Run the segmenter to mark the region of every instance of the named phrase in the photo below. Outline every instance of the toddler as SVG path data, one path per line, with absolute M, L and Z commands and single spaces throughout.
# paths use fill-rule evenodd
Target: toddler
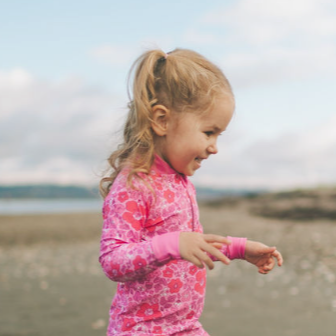
M 216 260 L 228 265 L 232 259 L 244 259 L 257 266 L 260 273 L 265 274 L 272 270 L 276 262 L 281 266 L 283 258 L 276 248 L 242 238 L 227 237 L 211 234 L 204 234 L 199 218 L 195 189 L 189 179 L 209 156 L 218 152 L 217 143 L 218 136 L 226 129 L 232 117 L 235 105 L 234 98 L 229 82 L 219 68 L 199 54 L 189 50 L 177 49 L 167 54 L 159 50 L 148 51 L 139 57 L 132 68 L 134 75 L 132 95 L 130 99 L 129 110 L 123 133 L 123 141 L 110 157 L 111 175 L 101 180 L 101 191 L 105 199 L 103 209 L 104 221 L 101 240 L 100 262 L 105 273 L 111 280 L 119 282 L 110 310 L 107 336 L 188 335 L 199 336 L 209 335 L 198 321 L 203 309 L 206 282 L 206 266 L 211 270 Z

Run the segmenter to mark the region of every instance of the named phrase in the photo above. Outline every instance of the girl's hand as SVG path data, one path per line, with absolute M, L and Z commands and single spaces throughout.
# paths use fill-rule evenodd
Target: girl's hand
M 273 269 L 277 260 L 278 267 L 283 264 L 283 260 L 282 256 L 280 252 L 276 250 L 276 247 L 269 247 L 261 243 L 247 240 L 245 250 L 245 260 L 257 266 L 258 268 L 258 272 L 262 274 L 266 274 Z
M 212 255 L 227 265 L 231 262 L 224 254 L 220 252 L 218 248 L 223 244 L 229 245 L 232 243 L 226 238 L 218 235 L 208 234 L 203 234 L 195 232 L 181 232 L 180 237 L 179 244 L 180 254 L 183 259 L 187 260 L 195 265 L 200 268 L 203 268 L 205 263 L 210 270 L 214 268 L 214 264 L 208 254 Z

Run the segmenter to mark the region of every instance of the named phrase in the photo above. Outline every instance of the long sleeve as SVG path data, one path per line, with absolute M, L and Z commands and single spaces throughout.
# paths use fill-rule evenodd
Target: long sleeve
M 179 259 L 178 241 L 179 237 L 179 232 L 166 233 L 145 241 L 142 237 L 142 232 L 147 218 L 148 210 L 148 206 L 143 198 L 143 194 L 138 190 L 122 189 L 118 189 L 112 192 L 105 200 L 103 208 L 103 216 L 104 220 L 101 241 L 101 247 L 99 260 L 106 275 L 113 281 L 124 282 L 141 278 L 146 274 L 155 270 L 161 265 L 172 259 Z
M 245 257 L 245 250 L 246 242 L 247 238 L 226 236 L 231 241 L 231 245 L 227 245 L 223 244 L 222 248 L 220 250 L 223 254 L 227 256 L 230 260 L 239 259 L 244 259 Z

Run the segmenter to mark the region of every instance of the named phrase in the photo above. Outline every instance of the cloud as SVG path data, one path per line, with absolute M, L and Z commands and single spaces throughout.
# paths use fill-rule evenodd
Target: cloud
M 335 2 L 328 0 L 299 0 L 295 1 L 285 0 L 266 1 L 262 0 L 239 0 L 230 5 L 206 13 L 200 24 L 203 28 L 208 30 L 212 28 L 216 33 L 214 40 L 219 40 L 215 44 L 226 46 L 223 56 L 219 61 L 220 65 L 229 75 L 236 87 L 244 87 L 285 81 L 302 80 L 319 77 L 333 79 L 336 73 L 336 47 L 335 43 L 336 35 L 336 7 Z
M 258 85 L 288 81 L 305 80 L 320 78 L 328 78 L 332 79 L 336 74 L 336 64 L 334 61 L 336 58 L 336 45 L 332 46 L 322 46 L 318 48 L 285 49 L 280 47 L 270 48 L 266 48 L 257 52 L 233 53 L 223 59 L 220 65 L 225 71 L 227 75 L 231 80 L 234 87 L 241 88 Z
M 290 0 L 276 0 L 272 1 L 258 0 L 241 0 L 233 3 L 232 7 L 227 7 L 207 13 L 202 21 L 208 24 L 229 27 L 231 39 L 239 42 L 243 41 L 252 44 L 276 44 L 282 41 L 287 41 L 294 36 L 306 39 L 302 42 L 310 42 L 325 38 L 335 37 L 336 33 L 335 18 L 335 13 L 336 7 L 334 2 L 330 0 L 298 0 L 294 1 Z
M 222 186 L 246 189 L 263 188 L 283 189 L 314 186 L 322 184 L 336 184 L 336 132 L 336 119 L 334 117 L 311 130 L 295 134 L 283 134 L 274 138 L 256 140 L 242 148 L 236 133 L 231 134 L 220 145 L 224 152 L 210 159 L 195 178 L 195 183 L 202 185 Z
M 137 56 L 136 49 L 126 45 L 119 45 L 105 44 L 96 47 L 90 51 L 90 55 L 95 59 L 114 66 L 122 66 L 129 65 L 132 60 Z
M 101 163 L 108 154 L 108 145 L 122 118 L 122 106 L 126 104 L 122 99 L 102 90 L 87 85 L 79 78 L 68 78 L 61 82 L 44 81 L 33 76 L 22 69 L 15 69 L 2 74 L 0 85 L 1 107 L 0 124 L 0 183 L 37 182 L 64 182 L 71 183 L 75 182 L 89 183 L 94 177 L 96 167 Z
M 211 45 L 219 42 L 218 36 L 212 33 L 206 33 L 203 31 L 199 29 L 199 30 L 193 28 L 189 28 L 183 35 L 182 37 L 185 43 L 194 43 L 198 45 Z

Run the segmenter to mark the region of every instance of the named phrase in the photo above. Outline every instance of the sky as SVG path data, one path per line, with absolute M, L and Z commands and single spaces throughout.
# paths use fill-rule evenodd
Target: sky
M 219 153 L 207 160 L 191 179 L 196 185 L 221 188 L 258 189 L 292 189 L 336 184 L 336 2 L 331 0 L 260 0 L 212 1 L 182 0 L 178 1 L 50 0 L 0 0 L 0 184 L 26 184 L 45 183 L 97 185 L 106 167 L 106 159 L 116 146 L 127 110 L 127 76 L 133 61 L 147 49 L 159 48 L 167 52 L 178 47 L 192 49 L 202 54 L 220 67 L 232 85 L 236 101 L 235 115 L 228 128 L 219 141 Z

